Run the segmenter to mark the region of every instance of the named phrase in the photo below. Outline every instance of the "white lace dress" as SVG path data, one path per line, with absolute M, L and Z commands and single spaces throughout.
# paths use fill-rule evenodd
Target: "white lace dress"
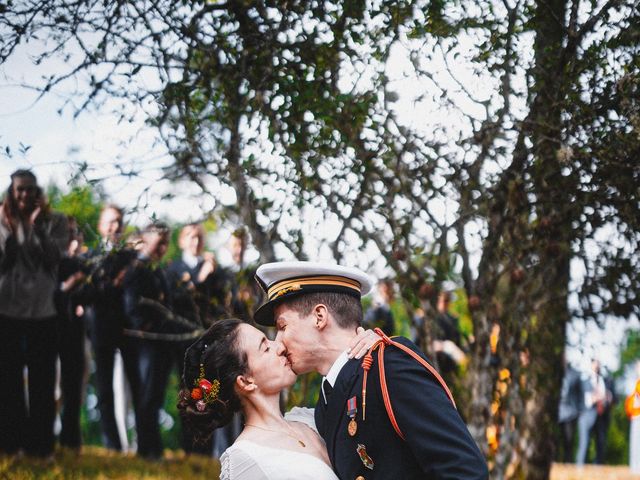
M 313 455 L 285 449 L 270 447 L 246 440 L 238 440 L 221 455 L 221 480 L 338 480 L 331 467 Z M 313 418 L 313 409 L 295 407 L 284 416 L 289 421 L 301 421 L 316 430 Z

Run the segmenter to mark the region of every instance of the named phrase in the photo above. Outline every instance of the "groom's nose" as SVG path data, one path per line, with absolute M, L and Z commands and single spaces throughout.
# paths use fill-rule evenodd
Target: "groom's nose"
M 274 341 L 276 349 L 277 354 L 281 356 L 285 356 L 287 354 L 287 350 L 286 348 L 281 341 L 279 341 L 277 337 Z

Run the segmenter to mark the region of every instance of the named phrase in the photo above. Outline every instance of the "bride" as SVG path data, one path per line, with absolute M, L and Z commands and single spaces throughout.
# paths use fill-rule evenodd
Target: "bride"
M 236 411 L 242 411 L 245 421 L 244 429 L 233 445 L 221 455 L 221 480 L 274 480 L 297 479 L 336 480 L 324 443 L 315 428 L 312 409 L 295 408 L 283 417 L 279 408 L 280 392 L 294 384 L 296 377 L 286 357 L 278 354 L 273 342 L 255 327 L 236 319 L 216 321 L 186 352 L 183 379 L 183 388 L 180 393 L 178 407 L 183 417 L 201 437 L 207 438 L 216 429 L 228 423 Z M 359 328 L 350 345 L 350 357 L 361 358 L 378 337 L 372 332 Z

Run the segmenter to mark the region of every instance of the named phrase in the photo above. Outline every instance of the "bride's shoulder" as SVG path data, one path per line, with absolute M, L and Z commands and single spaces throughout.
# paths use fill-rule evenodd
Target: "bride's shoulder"
M 220 480 L 228 480 L 232 479 L 236 480 L 250 480 L 264 478 L 262 470 L 258 464 L 257 460 L 252 453 L 251 446 L 245 441 L 240 440 L 236 442 L 224 451 L 220 458 L 221 467 Z
M 292 409 L 285 413 L 284 418 L 289 422 L 299 422 L 305 424 L 313 430 L 317 432 L 314 415 L 314 409 L 305 407 L 293 407 Z

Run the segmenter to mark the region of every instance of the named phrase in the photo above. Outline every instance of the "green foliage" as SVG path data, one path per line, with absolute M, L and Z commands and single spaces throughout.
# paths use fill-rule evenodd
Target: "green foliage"
M 473 323 L 468 306 L 468 300 L 464 289 L 458 287 L 455 291 L 448 311 L 459 319 L 459 329 L 463 338 L 470 338 L 473 334 Z
M 611 412 L 611 422 L 607 433 L 605 457 L 605 463 L 612 465 L 629 465 L 629 435 L 630 425 L 629 420 L 624 411 L 624 398 L 618 400 Z
M 286 407 L 287 410 L 295 406 L 310 407 L 314 407 L 319 395 L 322 376 L 316 372 L 312 372 L 307 374 L 299 375 L 296 382 L 289 391 Z
M 180 385 L 181 381 L 175 368 L 170 376 L 165 395 L 164 412 L 170 416 L 172 420 L 169 424 L 162 425 L 161 432 L 161 436 L 164 448 L 173 450 L 177 450 L 181 448 L 182 422 L 179 415 L 177 407 L 177 394 L 180 389 Z
M 626 343 L 621 353 L 621 366 L 620 373 L 624 367 L 639 359 L 640 359 L 640 331 L 632 330 L 627 333 Z
M 79 229 L 83 232 L 86 246 L 93 248 L 98 244 L 99 238 L 96 228 L 103 203 L 95 189 L 88 185 L 74 186 L 65 194 L 58 186 L 52 185 L 48 187 L 48 195 L 50 203 L 53 209 L 62 213 L 75 217 L 78 223 Z
M 171 229 L 170 241 L 168 247 L 167 252 L 163 258 L 163 263 L 169 263 L 180 258 L 181 252 L 178 241 L 179 239 L 180 231 L 180 227 L 175 227 Z
M 102 445 L 102 434 L 100 424 L 96 417 L 91 417 L 88 412 L 86 399 L 90 397 L 95 398 L 95 389 L 93 381 L 95 377 L 95 373 L 91 373 L 86 388 L 86 395 L 81 408 L 80 424 L 81 426 L 81 437 L 83 445 L 100 446 Z M 96 404 L 94 412 L 98 412 Z

